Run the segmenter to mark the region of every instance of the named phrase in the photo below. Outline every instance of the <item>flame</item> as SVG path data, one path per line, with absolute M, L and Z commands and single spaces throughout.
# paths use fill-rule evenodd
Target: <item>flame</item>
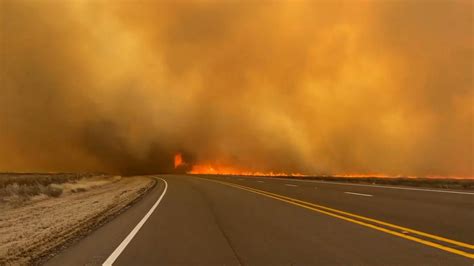
M 404 177 L 413 177 L 411 176 L 400 176 L 402 175 L 393 176 L 385 174 L 377 173 L 347 173 L 345 174 L 336 174 L 332 175 L 333 177 L 350 178 L 367 178 L 371 177 L 378 178 L 385 178 Z
M 177 153 L 176 155 L 175 153 L 174 160 L 174 167 L 175 169 L 184 164 L 183 157 L 182 159 L 182 155 L 181 153 Z
M 217 165 L 205 164 L 197 164 L 192 166 L 192 169 L 187 174 L 200 174 L 223 175 L 229 175 L 252 176 L 297 176 L 302 177 L 307 175 L 299 173 L 294 173 L 274 172 L 272 171 L 268 172 L 256 171 L 240 170 L 233 167 Z
M 251 176 L 277 176 L 283 177 L 288 176 L 297 177 L 301 177 L 318 176 L 323 177 L 346 178 L 418 178 L 441 179 L 474 179 L 474 177 L 444 176 L 424 176 L 402 175 L 391 175 L 379 173 L 342 173 L 330 175 L 320 175 L 322 174 L 309 175 L 298 173 L 291 173 L 268 171 L 270 172 L 258 171 L 252 171 L 239 169 L 234 167 L 221 165 L 217 164 L 196 164 L 192 166 L 191 170 L 186 173 L 191 174 L 199 174 L 218 175 Z M 175 166 L 177 157 L 181 158 L 179 153 L 175 157 Z M 180 161 L 180 164 L 184 164 L 184 162 Z

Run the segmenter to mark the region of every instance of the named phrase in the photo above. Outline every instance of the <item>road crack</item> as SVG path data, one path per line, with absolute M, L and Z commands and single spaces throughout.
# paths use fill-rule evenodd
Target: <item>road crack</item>
M 191 185 L 192 189 L 196 191 L 203 199 L 206 202 L 209 209 L 212 215 L 214 221 L 217 227 L 229 246 L 232 251 L 234 255 L 236 260 L 238 261 L 239 265 L 244 265 L 241 258 L 235 248 L 230 238 L 226 233 L 222 226 L 222 224 L 217 214 L 216 215 L 215 207 L 211 200 L 209 198 L 207 194 L 200 189 L 192 182 Z

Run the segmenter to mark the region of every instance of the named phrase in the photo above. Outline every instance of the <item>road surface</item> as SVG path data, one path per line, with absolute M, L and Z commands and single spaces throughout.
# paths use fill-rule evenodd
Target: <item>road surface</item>
M 48 265 L 128 265 L 356 265 L 474 265 L 474 192 L 453 192 L 424 189 L 402 189 L 391 187 L 283 179 L 228 176 L 210 177 L 165 175 L 158 178 L 156 187 L 139 202 L 110 222 L 48 261 Z

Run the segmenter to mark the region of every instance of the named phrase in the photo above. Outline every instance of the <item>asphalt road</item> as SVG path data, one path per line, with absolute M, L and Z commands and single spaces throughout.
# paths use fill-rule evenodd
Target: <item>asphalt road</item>
M 464 192 L 457 193 L 353 184 L 249 177 L 232 177 L 160 176 L 157 186 L 139 202 L 110 222 L 47 262 L 48 265 L 99 265 L 105 262 L 115 265 L 474 265 L 474 193 Z

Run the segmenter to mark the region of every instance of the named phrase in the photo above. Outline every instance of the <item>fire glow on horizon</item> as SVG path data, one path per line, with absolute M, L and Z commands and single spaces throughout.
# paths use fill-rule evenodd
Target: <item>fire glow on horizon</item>
M 186 174 L 203 175 L 219 175 L 242 176 L 246 176 L 291 177 L 299 177 L 322 176 L 341 178 L 419 178 L 442 179 L 446 178 L 455 179 L 474 179 L 474 177 L 442 176 L 424 176 L 424 177 L 409 175 L 391 175 L 379 173 L 348 173 L 324 174 L 320 174 L 314 173 L 310 174 L 281 172 L 282 171 L 254 171 L 231 166 L 212 163 L 197 163 L 192 165 Z M 184 160 L 181 152 L 174 155 L 174 165 L 175 169 L 188 165 Z
M 444 176 L 425 176 L 401 175 L 391 175 L 376 173 L 364 173 L 342 174 L 335 174 L 331 175 L 325 174 L 310 174 L 292 173 L 288 173 L 276 171 L 257 171 L 241 170 L 236 168 L 230 167 L 226 167 L 209 164 L 197 164 L 193 165 L 191 170 L 187 172 L 188 174 L 203 175 L 219 175 L 242 176 L 248 176 L 289 177 L 302 177 L 319 176 L 324 177 L 347 178 L 418 178 L 441 179 L 474 179 L 474 177 Z
M 191 170 L 186 173 L 191 174 L 197 174 L 220 175 L 228 175 L 251 176 L 286 176 L 303 177 L 307 175 L 299 173 L 289 173 L 269 171 L 269 172 L 258 171 L 254 171 L 242 170 L 227 166 L 221 166 L 209 164 L 197 164 L 193 165 Z

